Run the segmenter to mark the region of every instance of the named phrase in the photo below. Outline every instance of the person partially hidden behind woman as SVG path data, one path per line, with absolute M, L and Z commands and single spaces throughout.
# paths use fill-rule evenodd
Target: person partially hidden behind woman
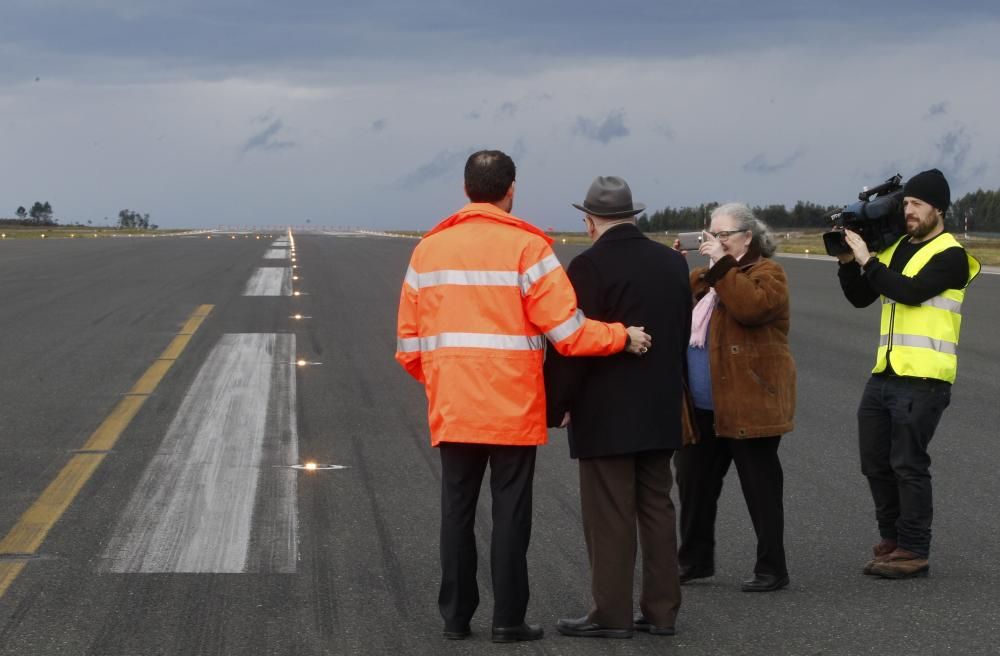
M 718 499 L 731 461 L 735 464 L 757 538 L 757 556 L 753 578 L 742 583 L 744 592 L 775 591 L 789 584 L 783 540 L 783 473 L 777 452 L 782 434 L 792 431 L 795 402 L 795 365 L 788 346 L 789 296 L 785 270 L 771 259 L 775 248 L 769 229 L 745 204 L 720 205 L 712 214 L 711 227 L 698 251 L 710 259 L 710 266 L 692 270 L 690 278 L 695 305 L 688 357 L 689 385 L 701 441 L 678 451 L 675 457 L 680 503 L 681 546 L 679 550 L 680 582 L 714 576 L 715 527 Z

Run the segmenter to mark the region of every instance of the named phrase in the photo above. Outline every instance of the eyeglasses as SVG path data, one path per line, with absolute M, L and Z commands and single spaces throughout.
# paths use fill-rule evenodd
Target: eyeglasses
M 745 230 L 734 230 L 714 232 L 707 233 L 720 241 L 727 241 L 730 236 L 744 232 L 748 231 L 744 229 Z

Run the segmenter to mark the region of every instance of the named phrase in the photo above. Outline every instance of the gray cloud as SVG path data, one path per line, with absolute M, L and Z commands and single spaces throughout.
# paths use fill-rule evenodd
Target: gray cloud
M 383 131 L 387 127 L 388 123 L 387 119 L 382 118 L 376 120 L 372 122 L 371 127 L 372 131 L 377 133 Z
M 507 100 L 499 106 L 496 113 L 497 118 L 510 118 L 514 116 L 518 108 L 516 104 Z
M 948 101 L 943 101 L 930 106 L 927 113 L 926 118 L 931 118 L 946 115 L 948 111 Z
M 606 144 L 614 139 L 627 137 L 630 133 L 624 121 L 624 109 L 611 112 L 606 118 L 595 120 L 587 117 L 579 116 L 573 128 L 573 134 Z
M 781 160 L 772 164 L 763 153 L 758 154 L 750 160 L 743 164 L 742 168 L 745 172 L 766 175 L 773 174 L 788 168 L 794 164 L 799 158 L 805 154 L 805 149 L 799 148 L 793 153 Z
M 283 128 L 283 122 L 279 119 L 273 119 L 261 117 L 257 121 L 265 120 L 270 120 L 270 122 L 263 130 L 249 138 L 240 151 L 245 154 L 253 150 L 261 150 L 265 151 L 286 149 L 295 147 L 296 143 L 292 141 L 284 141 L 275 139 L 277 135 Z
M 517 163 L 524 159 L 527 155 L 528 151 L 523 138 L 518 138 L 513 147 L 509 152 L 510 157 Z
M 964 124 L 957 124 L 954 128 L 946 132 L 934 146 L 936 152 L 933 161 L 922 168 L 934 167 L 943 171 L 953 187 L 965 185 L 985 174 L 989 167 L 986 162 L 979 162 L 972 164 L 970 160 L 973 144 L 972 139 L 967 132 Z
M 457 150 L 445 150 L 438 153 L 428 162 L 421 165 L 398 181 L 395 186 L 401 189 L 409 190 L 433 180 L 438 179 L 450 173 L 455 173 L 465 162 L 472 153 L 482 149 L 481 146 Z
M 94 79 L 221 79 L 239 77 L 309 78 L 327 75 L 339 65 L 368 80 L 373 69 L 405 76 L 434 64 L 465 71 L 538 70 L 536 60 L 549 57 L 686 56 L 768 48 L 779 40 L 785 45 L 808 46 L 835 41 L 839 48 L 909 41 L 915 35 L 1000 17 L 1000 8 L 991 0 L 953 0 L 946 4 L 929 0 L 889 0 L 875 5 L 861 0 L 766 0 L 760 3 L 720 0 L 701 3 L 652 3 L 647 0 L 620 0 L 617 11 L 608 13 L 598 0 L 540 3 L 535 0 L 515 0 L 492 4 L 474 3 L 456 12 L 454 0 L 371 0 L 361 3 L 297 0 L 288 4 L 257 0 L 195 2 L 191 0 L 4 0 L 0 25 L 0 81 L 66 77 Z M 523 54 L 496 59 L 497 50 Z M 480 47 L 486 38 L 496 49 Z

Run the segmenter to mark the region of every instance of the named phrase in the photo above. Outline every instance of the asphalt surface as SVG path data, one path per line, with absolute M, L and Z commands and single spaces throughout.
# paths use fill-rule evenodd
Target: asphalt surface
M 0 537 L 8 531 L 202 303 L 216 306 L 104 461 L 0 600 L 0 655 L 416 654 L 527 653 L 568 654 L 996 654 L 1000 637 L 997 500 L 1000 496 L 997 441 L 1000 412 L 996 338 L 1000 317 L 1000 276 L 984 275 L 974 283 L 965 302 L 958 382 L 931 447 L 936 501 L 931 576 L 923 580 L 887 581 L 860 575 L 876 535 L 870 499 L 857 460 L 854 412 L 874 356 L 879 310 L 854 310 L 840 295 L 833 262 L 781 258 L 792 282 L 792 342 L 799 373 L 797 429 L 783 440 L 780 452 L 785 469 L 786 539 L 792 586 L 765 596 L 740 593 L 739 582 L 752 568 L 755 543 L 734 470 L 730 472 L 720 505 L 716 577 L 685 587 L 677 636 L 611 641 L 565 638 L 554 632 L 557 618 L 583 615 L 589 605 L 589 577 L 579 515 L 576 469 L 558 430 L 539 452 L 531 552 L 532 596 L 528 620 L 546 626 L 545 640 L 517 645 L 490 644 L 489 493 L 484 489 L 478 520 L 482 601 L 469 641 L 444 643 L 436 606 L 439 461 L 428 440 L 423 391 L 393 360 L 396 303 L 413 240 L 392 238 L 296 235 L 300 297 L 250 297 L 241 295 L 257 267 L 281 264 L 264 258 L 272 240 L 187 238 L 0 243 Z M 296 369 L 294 406 L 299 458 L 348 468 L 297 474 L 298 543 L 294 573 L 275 573 L 260 565 L 245 573 L 117 573 L 104 567 L 106 548 L 199 372 L 224 334 L 292 333 L 299 357 L 316 364 Z M 556 248 L 565 265 L 580 248 Z

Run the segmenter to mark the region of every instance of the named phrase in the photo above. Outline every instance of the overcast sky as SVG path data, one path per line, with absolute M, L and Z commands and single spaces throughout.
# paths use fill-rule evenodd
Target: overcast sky
M 945 171 L 956 197 L 972 189 L 1000 187 L 1000 6 L 996 1 L 794 0 L 672 2 L 661 0 L 569 1 L 321 0 L 2 0 L 0 7 L 0 216 L 12 216 L 17 206 L 49 200 L 61 222 L 113 219 L 123 207 L 150 214 L 162 227 L 291 224 L 427 229 L 462 205 L 462 167 L 469 152 L 485 147 L 506 150 L 519 166 L 515 213 L 544 227 L 579 230 L 579 214 L 568 204 L 580 201 L 596 175 L 621 175 L 650 209 L 712 201 L 849 203 L 862 186 L 935 166 Z

